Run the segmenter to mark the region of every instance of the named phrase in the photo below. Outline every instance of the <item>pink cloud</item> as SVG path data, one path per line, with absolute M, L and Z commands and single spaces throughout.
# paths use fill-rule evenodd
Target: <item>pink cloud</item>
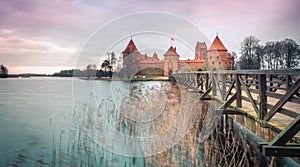
M 217 32 L 218 32 L 227 48 L 238 52 L 241 40 L 249 35 L 256 35 L 264 41 L 280 38 L 289 37 L 293 37 L 296 41 L 300 41 L 300 37 L 298 31 L 300 23 L 298 18 L 300 14 L 298 7 L 300 4 L 299 0 L 255 0 L 251 1 L 245 0 L 213 0 L 209 1 L 189 0 L 184 1 L 170 0 L 155 0 L 151 1 L 139 0 L 117 1 L 119 0 L 105 0 L 101 1 L 93 0 L 89 1 L 79 0 L 53 0 L 49 1 L 33 0 L 24 1 L 18 0 L 0 0 L 0 63 L 17 66 L 37 66 L 41 64 L 48 66 L 56 65 L 56 60 L 59 60 L 59 66 L 69 66 L 74 64 L 75 54 L 71 51 L 78 50 L 95 30 L 114 18 L 137 11 L 159 11 L 173 13 L 189 20 L 205 33 L 209 39 L 213 39 Z

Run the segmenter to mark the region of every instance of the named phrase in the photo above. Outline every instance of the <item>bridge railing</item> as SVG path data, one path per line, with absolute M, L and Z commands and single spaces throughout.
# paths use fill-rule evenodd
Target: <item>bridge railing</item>
M 245 106 L 255 111 L 258 121 L 262 124 L 267 124 L 275 115 L 279 113 L 292 119 L 291 123 L 284 129 L 280 132 L 279 136 L 269 143 L 269 147 L 280 146 L 286 145 L 290 140 L 293 137 L 299 132 L 300 128 L 300 69 L 295 69 L 291 70 L 239 70 L 207 71 L 201 71 L 183 72 L 174 74 L 175 78 L 182 84 L 189 88 L 192 88 L 198 90 L 202 93 L 201 98 L 204 99 L 208 99 L 214 97 L 220 99 L 224 103 L 218 108 L 224 111 L 235 102 L 235 107 L 240 108 L 245 107 L 244 104 L 249 106 Z M 274 155 L 276 151 L 268 148 L 267 153 Z M 297 156 L 300 156 L 300 152 L 299 150 Z

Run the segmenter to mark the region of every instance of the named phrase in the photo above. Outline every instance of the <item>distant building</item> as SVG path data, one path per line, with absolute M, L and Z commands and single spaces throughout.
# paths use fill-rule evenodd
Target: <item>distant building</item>
M 158 68 L 163 70 L 163 75 L 167 77 L 169 73 L 176 73 L 182 71 L 186 71 L 190 70 L 194 71 L 203 70 L 208 70 L 213 68 L 218 69 L 232 69 L 234 61 L 233 56 L 228 53 L 227 50 L 217 35 L 216 37 L 211 45 L 208 50 L 205 42 L 197 42 L 195 50 L 195 55 L 194 59 L 190 60 L 191 59 L 185 60 L 180 60 L 180 55 L 176 51 L 176 47 L 170 46 L 170 48 L 165 52 L 163 56 L 163 60 L 159 59 L 155 52 L 152 56 L 148 56 L 145 54 L 140 53 L 132 39 L 131 39 L 126 47 L 122 53 L 123 61 L 123 69 L 127 69 L 129 71 L 139 71 L 139 69 Z

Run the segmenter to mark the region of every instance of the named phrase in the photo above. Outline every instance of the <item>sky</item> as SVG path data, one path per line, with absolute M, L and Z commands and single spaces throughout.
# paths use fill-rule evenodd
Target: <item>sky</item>
M 149 11 L 162 12 L 170 14 L 185 20 L 197 28 L 205 35 L 206 39 L 199 39 L 199 41 L 203 41 L 209 46 L 217 33 L 220 38 L 228 50 L 237 52 L 239 54 L 240 45 L 243 39 L 249 35 L 253 35 L 259 38 L 262 44 L 268 41 L 277 40 L 281 40 L 285 38 L 291 38 L 300 44 L 300 34 L 299 32 L 300 20 L 299 0 L 186 0 L 182 1 L 176 0 L 128 0 L 124 1 L 112 0 L 6 0 L 0 0 L 0 64 L 4 64 L 9 69 L 9 73 L 13 74 L 20 73 L 40 73 L 51 74 L 60 70 L 76 68 L 81 52 L 93 35 L 103 28 L 107 27 L 111 23 L 123 18 L 133 13 L 140 13 Z M 181 40 L 175 36 L 175 42 L 171 44 L 169 38 L 162 38 L 156 41 L 157 33 L 150 38 L 147 43 L 157 43 L 158 41 L 165 44 L 156 51 L 160 54 L 167 50 L 170 44 L 176 46 L 179 53 L 192 60 L 194 56 L 190 49 L 184 49 Z M 115 42 L 118 46 L 107 48 L 110 51 L 114 51 L 118 56 L 133 34 L 127 34 L 119 37 Z M 142 43 L 146 38 L 140 39 L 138 35 L 133 35 L 137 45 L 147 52 L 146 41 L 143 45 Z M 166 23 L 156 23 L 152 19 L 153 24 L 163 24 L 172 31 L 174 25 Z M 118 32 L 129 25 L 118 24 Z M 99 65 L 98 60 L 93 59 L 93 63 Z M 137 20 L 137 27 L 143 22 Z M 147 18 L 142 19 L 144 23 L 148 22 Z M 99 44 L 106 42 L 103 38 Z M 150 49 L 149 54 L 154 51 Z M 99 53 L 100 58 L 103 53 Z M 132 22 L 136 22 L 133 18 Z M 172 35 L 172 33 L 164 36 Z

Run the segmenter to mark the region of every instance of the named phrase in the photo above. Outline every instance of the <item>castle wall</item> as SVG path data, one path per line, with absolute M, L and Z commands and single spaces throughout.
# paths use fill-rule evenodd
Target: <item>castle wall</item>
M 149 68 L 147 69 L 155 68 L 164 70 L 164 76 L 168 76 L 169 70 L 172 70 L 173 73 L 177 73 L 179 71 L 193 71 L 209 69 L 213 68 L 220 69 L 231 69 L 234 61 L 233 57 L 227 52 L 227 50 L 217 36 L 208 51 L 205 42 L 197 42 L 195 50 L 195 58 L 192 60 L 179 60 L 179 56 L 176 51 L 176 49 L 172 45 L 164 55 L 164 60 L 159 60 L 155 52 L 152 57 L 139 53 L 139 52 L 132 39 L 130 41 L 126 48 L 123 52 L 123 58 L 130 58 L 130 64 L 134 66 L 138 66 L 138 69 L 144 69 Z M 123 67 L 126 67 L 126 64 L 123 64 Z M 127 56 L 131 54 L 133 56 Z M 123 63 L 125 62 L 123 59 Z

